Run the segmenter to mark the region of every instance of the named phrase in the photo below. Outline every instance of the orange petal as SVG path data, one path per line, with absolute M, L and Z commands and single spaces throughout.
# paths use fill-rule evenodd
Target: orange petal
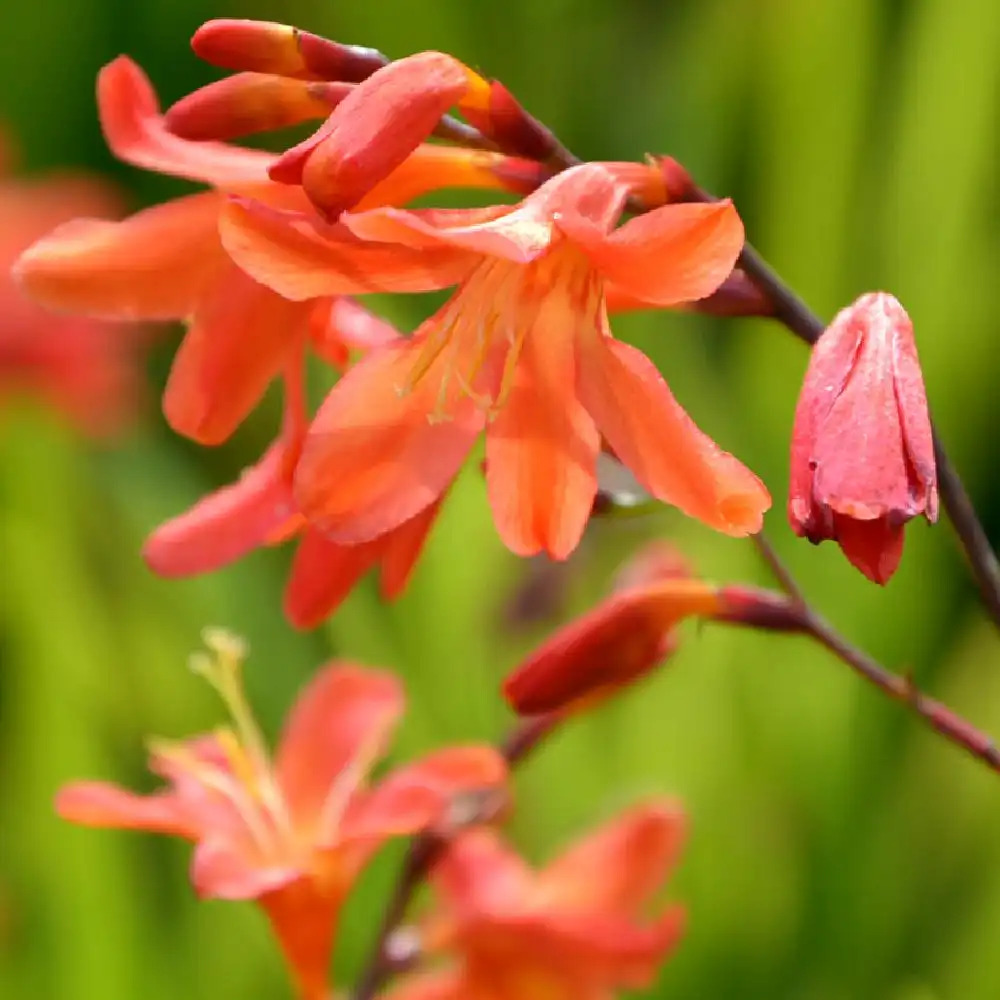
M 349 295 L 388 291 L 415 292 L 435 290 L 457 283 L 472 266 L 465 253 L 446 247 L 430 251 L 362 242 L 342 226 L 322 226 L 305 214 L 273 210 L 255 202 L 235 201 L 227 205 L 220 217 L 220 233 L 226 250 L 245 272 L 288 299 L 299 300 L 345 294 Z
M 633 681 L 655 667 L 671 650 L 671 630 L 687 616 L 712 613 L 719 609 L 719 598 L 714 588 L 701 580 L 674 578 L 638 589 L 617 593 L 577 620 L 556 633 L 524 661 L 504 682 L 503 692 L 511 706 L 520 714 L 534 715 L 558 710 L 595 694 L 605 694 Z
M 438 515 L 442 501 L 439 500 L 397 528 L 376 540 L 380 553 L 380 587 L 382 595 L 386 600 L 393 600 L 402 593 L 406 586 Z
M 887 583 L 898 567 L 902 554 L 904 542 L 904 525 L 891 525 L 885 517 L 872 520 L 857 520 L 847 516 L 834 513 L 833 518 L 835 537 L 848 560 L 861 572 L 872 581 L 883 585 Z
M 244 472 L 239 480 L 204 497 L 186 512 L 158 527 L 150 536 L 143 548 L 143 558 L 154 572 L 165 577 L 187 576 L 212 571 L 226 565 L 263 544 L 294 512 L 290 486 L 284 474 L 286 449 L 283 443 L 274 444 L 256 465 Z
M 501 754 L 489 746 L 450 747 L 428 755 L 420 760 L 395 770 L 369 792 L 358 797 L 347 810 L 339 831 L 340 838 L 379 842 L 389 837 L 413 834 L 446 820 L 450 808 L 460 796 L 494 789 L 503 785 L 507 778 L 507 766 Z
M 309 629 L 318 625 L 337 608 L 378 557 L 379 540 L 358 545 L 340 545 L 331 541 L 315 530 L 306 530 L 296 551 L 284 597 L 284 612 L 289 621 L 297 628 Z
M 258 898 L 286 886 L 300 877 L 302 871 L 293 867 L 261 864 L 256 851 L 230 839 L 205 839 L 198 844 L 193 855 L 191 869 L 191 880 L 196 892 L 203 898 L 213 898 L 237 900 Z
M 421 973 L 405 977 L 388 992 L 384 996 L 384 1000 L 497 1000 L 488 993 L 476 992 L 459 972 L 452 970 Z
M 582 401 L 619 459 L 626 465 L 649 492 L 719 531 L 739 537 L 761 529 L 764 511 L 770 506 L 770 497 L 764 485 L 748 469 L 704 434 L 677 402 L 655 366 L 640 351 L 605 334 L 580 338 L 578 349 L 578 390 Z
M 267 168 L 275 160 L 271 154 L 217 143 L 195 142 L 180 138 L 167 130 L 154 89 L 140 67 L 125 56 L 120 56 L 101 69 L 98 76 L 97 95 L 101 123 L 108 145 L 117 157 L 135 166 L 223 188 L 234 189 L 267 181 Z
M 352 206 L 404 161 L 414 148 L 430 135 L 443 115 L 468 89 L 474 74 L 451 56 L 426 51 L 389 64 L 362 82 L 336 109 L 316 134 L 282 155 L 271 170 L 271 178 L 287 183 L 301 183 L 313 202 L 329 218 Z
M 301 511 L 333 540 L 353 545 L 382 535 L 418 514 L 439 498 L 455 476 L 483 426 L 486 418 L 470 398 L 459 398 L 446 419 L 429 420 L 437 407 L 443 374 L 435 364 L 411 391 L 403 392 L 427 336 L 419 333 L 414 338 L 373 352 L 350 369 L 324 401 L 308 434 L 296 474 L 296 495 Z
M 675 803 L 659 801 L 632 808 L 575 843 L 540 874 L 540 890 L 544 899 L 566 912 L 618 914 L 624 916 L 633 915 L 656 895 L 677 859 L 685 836 L 685 818 L 682 809 Z
M 336 348 L 360 351 L 364 353 L 400 339 L 401 334 L 392 324 L 352 299 L 345 297 L 336 297 L 329 300 L 323 321 L 315 324 L 312 330 L 312 346 L 321 357 L 325 357 Z
M 351 89 L 350 84 L 317 84 L 264 73 L 244 72 L 225 77 L 187 95 L 169 108 L 165 115 L 166 127 L 175 135 L 191 140 L 227 140 L 295 125 L 309 120 L 326 118 Z
M 321 821 L 326 803 L 333 797 L 344 803 L 366 777 L 368 769 L 384 751 L 384 746 L 404 710 L 404 695 L 398 680 L 390 673 L 364 669 L 347 663 L 334 662 L 317 673 L 299 697 L 288 719 L 278 748 L 275 767 L 278 781 L 297 829 L 309 831 Z
M 308 307 L 285 299 L 245 275 L 232 263 L 220 269 L 209 293 L 201 299 L 173 363 L 162 403 L 169 424 L 178 432 L 203 444 L 215 444 L 226 440 L 258 402 L 268 386 L 306 334 Z
M 200 295 L 226 261 L 216 232 L 220 201 L 215 192 L 183 197 L 146 210 L 120 222 L 84 218 L 64 224 L 29 248 L 15 266 L 14 275 L 29 295 L 48 306 L 111 319 L 179 319 L 190 315 Z
M 509 848 L 497 834 L 487 829 L 473 829 L 454 838 L 432 870 L 430 880 L 448 906 L 460 918 L 481 913 L 517 911 L 528 904 L 535 886 L 535 876 L 519 855 Z
M 348 80 L 362 80 L 387 63 L 387 58 L 374 49 L 338 43 L 292 26 L 275 22 L 244 19 L 214 19 L 206 22 L 196 31 L 191 41 L 192 49 L 201 59 L 225 69 L 253 71 L 307 79 Z
M 487 428 L 487 486 L 496 527 L 506 546 L 522 557 L 545 551 L 552 559 L 565 559 L 575 548 L 588 522 L 597 488 L 596 462 L 601 440 L 591 417 L 576 398 L 574 381 L 573 332 L 578 319 L 573 304 L 562 287 L 554 287 L 542 299 L 517 362 L 509 395 Z
M 60 789 L 55 801 L 56 812 L 63 819 L 86 826 L 145 830 L 193 839 L 199 836 L 199 826 L 191 822 L 191 817 L 176 794 L 172 792 L 163 792 L 150 795 L 139 795 L 104 782 L 77 782 Z
M 601 273 L 625 296 L 661 306 L 669 306 L 701 299 L 715 291 L 731 273 L 744 241 L 743 224 L 730 201 L 708 204 L 670 204 L 633 219 L 606 237 L 570 218 L 560 224 L 571 238 L 581 246 Z

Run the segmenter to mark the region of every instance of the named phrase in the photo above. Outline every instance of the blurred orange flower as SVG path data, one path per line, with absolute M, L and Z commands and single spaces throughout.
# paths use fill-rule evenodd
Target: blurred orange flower
M 578 842 L 540 872 L 534 872 L 493 832 L 478 829 L 460 835 L 435 867 L 430 878 L 442 907 L 425 925 L 420 941 L 427 952 L 454 955 L 456 965 L 409 978 L 390 994 L 391 1000 L 591 1000 L 606 1000 L 616 989 L 648 986 L 683 931 L 684 915 L 680 907 L 670 906 L 648 920 L 640 916 L 675 863 L 684 835 L 684 816 L 678 807 L 666 801 L 637 806 Z
M 486 746 L 450 747 L 393 771 L 372 788 L 367 780 L 405 706 L 400 682 L 391 674 L 336 662 L 318 671 L 293 708 L 273 762 L 241 692 L 239 673 L 243 653 L 239 641 L 221 632 L 205 636 L 213 653 L 198 662 L 230 706 L 236 726 L 182 742 L 156 744 L 150 755 L 150 769 L 167 780 L 169 789 L 143 797 L 105 783 L 87 782 L 67 786 L 57 797 L 57 810 L 64 818 L 90 826 L 143 829 L 184 837 L 196 843 L 190 877 L 200 896 L 257 900 L 267 913 L 304 999 L 326 998 L 328 966 L 340 907 L 361 869 L 387 838 L 408 835 L 445 821 L 457 796 L 503 785 L 507 769 L 500 755 Z
M 560 173 L 515 206 L 414 211 L 380 208 L 341 216 L 342 227 L 362 239 L 423 253 L 416 270 L 401 261 L 396 273 L 384 274 L 385 286 L 409 289 L 435 265 L 431 254 L 447 254 L 447 269 L 466 263 L 457 294 L 407 341 L 374 352 L 351 369 L 323 403 L 306 440 L 295 478 L 302 513 L 336 541 L 357 543 L 383 534 L 434 502 L 459 468 L 479 434 L 486 429 L 488 491 L 497 529 L 509 549 L 524 556 L 541 551 L 563 559 L 575 548 L 588 519 L 597 487 L 595 465 L 602 438 L 653 495 L 722 531 L 738 536 L 759 530 L 770 498 L 761 481 L 696 427 L 646 356 L 609 334 L 604 295 L 609 281 L 645 301 L 667 306 L 707 296 L 729 275 L 743 242 L 743 227 L 731 203 L 666 205 L 614 229 L 639 164 L 585 164 Z M 339 241 L 307 227 L 302 217 L 241 203 L 226 209 L 222 226 L 228 249 L 247 272 L 292 299 L 328 293 L 338 279 Z
M 70 173 L 27 179 L 8 176 L 14 156 L 0 138 L 0 222 L 0 404 L 18 396 L 32 398 L 61 413 L 74 425 L 90 435 L 102 436 L 119 430 L 131 415 L 139 392 L 136 354 L 140 338 L 104 323 L 78 317 L 52 314 L 30 300 L 11 278 L 11 269 L 18 256 L 45 232 L 81 213 L 113 217 L 119 212 L 119 201 L 109 186 L 95 178 Z

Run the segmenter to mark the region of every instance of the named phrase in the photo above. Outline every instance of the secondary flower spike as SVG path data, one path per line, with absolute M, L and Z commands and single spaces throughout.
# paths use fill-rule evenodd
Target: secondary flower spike
M 788 512 L 793 531 L 815 543 L 835 539 L 851 563 L 874 582 L 885 584 L 896 570 L 902 554 L 904 523 L 921 513 L 932 523 L 937 517 L 938 497 L 934 449 L 925 391 L 910 319 L 900 303 L 888 293 L 868 293 L 840 312 L 815 344 L 798 403 L 792 437 Z
M 326 666 L 316 674 L 292 710 L 275 757 L 271 758 L 242 693 L 239 675 L 243 652 L 241 642 L 215 630 L 205 633 L 211 654 L 202 654 L 191 664 L 208 677 L 233 712 L 234 727 L 178 743 L 157 743 L 150 755 L 150 768 L 168 782 L 168 789 L 143 796 L 100 782 L 81 782 L 62 789 L 56 802 L 61 817 L 89 826 L 141 829 L 182 837 L 196 843 L 190 877 L 201 897 L 257 900 L 268 916 L 292 972 L 301 1000 L 328 1000 L 327 973 L 340 907 L 362 869 L 385 841 L 447 823 L 456 798 L 503 786 L 507 770 L 500 755 L 486 746 L 450 747 L 392 771 L 370 788 L 367 781 L 404 709 L 404 695 L 394 675 L 341 662 Z
M 434 502 L 455 475 L 479 434 L 485 429 L 488 493 L 498 531 L 510 550 L 525 556 L 541 551 L 563 559 L 575 548 L 589 517 L 597 487 L 595 469 L 602 438 L 651 494 L 720 531 L 740 536 L 757 531 L 771 499 L 760 480 L 695 426 L 648 357 L 610 336 L 604 294 L 609 283 L 638 298 L 664 306 L 704 298 L 728 277 L 744 240 L 742 224 L 731 203 L 666 205 L 617 227 L 636 164 L 585 164 L 556 175 L 516 206 L 422 211 L 379 209 L 342 215 L 342 226 L 359 238 L 421 253 L 420 274 L 433 267 L 432 253 L 457 252 L 467 267 L 456 294 L 407 341 L 374 352 L 354 366 L 326 398 L 307 437 L 296 477 L 297 499 L 304 514 L 335 541 L 355 543 L 383 534 Z M 338 241 L 293 213 L 278 213 L 244 202 L 231 205 L 222 222 L 223 243 L 246 272 L 292 300 L 321 295 L 337 277 Z M 393 280 L 399 290 L 412 286 L 414 270 L 402 260 Z
M 438 971 L 412 977 L 389 995 L 390 1000 L 503 1000 L 608 998 L 619 989 L 647 987 L 683 932 L 684 912 L 672 905 L 651 916 L 642 916 L 675 862 L 684 836 L 684 815 L 674 803 L 657 801 L 635 807 L 581 839 L 539 872 L 533 870 L 493 832 L 478 830 L 459 835 L 432 871 L 431 883 L 442 906 L 424 924 L 422 939 L 429 951 L 453 956 L 453 964 Z

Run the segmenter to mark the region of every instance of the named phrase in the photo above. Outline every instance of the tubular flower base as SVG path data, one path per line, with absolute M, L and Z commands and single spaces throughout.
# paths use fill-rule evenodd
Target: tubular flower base
M 502 758 L 488 747 L 450 747 L 394 771 L 371 789 L 366 782 L 404 708 L 403 692 L 393 675 L 338 662 L 321 669 L 298 699 L 272 762 L 241 692 L 239 678 L 242 649 L 237 640 L 220 632 L 206 635 L 213 655 L 200 657 L 198 664 L 232 709 L 235 727 L 177 744 L 158 743 L 151 753 L 150 768 L 168 781 L 169 789 L 145 797 L 102 783 L 77 783 L 60 791 L 56 809 L 65 819 L 91 826 L 143 829 L 184 837 L 196 843 L 190 877 L 200 896 L 257 900 L 268 915 L 304 1000 L 326 1000 L 328 967 L 340 907 L 362 868 L 385 840 L 425 830 L 446 821 L 457 797 L 503 785 L 507 772 Z
M 742 224 L 731 204 L 664 206 L 615 229 L 637 165 L 586 164 L 557 175 L 515 207 L 410 211 L 386 208 L 342 216 L 342 226 L 360 238 L 425 254 L 416 273 L 403 262 L 386 287 L 409 289 L 433 267 L 432 253 L 447 254 L 449 268 L 464 260 L 465 275 L 455 296 L 407 341 L 373 353 L 352 369 L 325 400 L 306 440 L 296 477 L 296 495 L 304 515 L 337 542 L 357 543 L 383 534 L 433 503 L 456 473 L 480 433 L 486 429 L 488 490 L 498 532 L 512 552 L 565 558 L 575 548 L 589 516 L 597 488 L 595 466 L 602 436 L 650 493 L 723 532 L 741 536 L 758 530 L 771 499 L 758 478 L 696 428 L 645 355 L 610 336 L 605 307 L 605 287 L 610 282 L 645 301 L 671 305 L 707 296 L 729 276 L 743 240 Z M 226 210 L 222 232 L 227 249 L 248 273 L 291 299 L 323 294 L 337 280 L 340 240 L 311 226 L 303 217 L 239 203 Z
M 275 157 L 264 152 L 216 143 L 188 141 L 169 132 L 150 83 L 137 65 L 121 56 L 102 70 L 97 84 L 101 122 L 110 148 L 120 159 L 139 167 L 210 185 L 217 190 L 176 199 L 117 223 L 82 218 L 66 224 L 31 248 L 21 259 L 16 270 L 24 288 L 42 304 L 109 319 L 187 320 L 189 326 L 173 365 L 164 398 L 165 415 L 175 430 L 206 445 L 225 441 L 250 411 L 330 302 L 290 301 L 247 277 L 225 254 L 218 236 L 219 215 L 227 193 L 250 195 L 268 205 L 312 211 L 301 191 L 271 182 L 266 174 Z M 523 170 L 499 154 L 421 146 L 395 174 L 371 192 L 367 205 L 399 204 L 430 190 L 453 185 L 522 189 Z M 331 295 L 361 293 L 379 287 L 378 272 L 386 253 L 385 247 L 366 248 L 352 238 Z M 439 287 L 438 283 L 416 283 L 418 289 Z M 409 253 L 411 267 L 419 255 Z M 394 263 L 400 254 L 389 252 Z
M 797 407 L 792 439 L 788 516 L 796 533 L 816 543 L 826 539 L 836 540 L 851 563 L 873 582 L 885 584 L 895 572 L 902 554 L 904 523 L 921 513 L 932 523 L 937 518 L 938 496 L 933 442 L 925 391 L 909 317 L 897 300 L 887 293 L 869 293 L 838 314 L 814 347 Z
M 285 594 L 284 609 L 289 621 L 298 628 L 313 628 L 331 614 L 365 573 L 374 566 L 380 566 L 382 595 L 391 600 L 404 590 L 439 510 L 436 503 L 403 525 L 372 541 L 354 546 L 338 545 L 308 525 L 295 506 L 291 484 L 306 425 L 302 360 L 287 365 L 284 430 L 256 465 L 244 472 L 238 480 L 199 500 L 191 509 L 158 527 L 146 541 L 142 555 L 152 570 L 164 577 L 182 577 L 215 571 L 258 548 L 297 537 L 299 542 Z M 395 329 L 347 298 L 336 298 L 313 342 L 323 357 L 344 364 L 350 349 L 366 350 L 398 338 Z
M 683 932 L 684 915 L 680 907 L 669 907 L 647 922 L 639 918 L 674 864 L 683 838 L 683 814 L 670 803 L 659 802 L 634 808 L 576 844 L 538 873 L 534 872 L 492 832 L 479 830 L 460 835 L 433 870 L 430 879 L 444 911 L 430 919 L 421 938 L 430 952 L 446 952 L 458 959 L 452 969 L 411 977 L 390 994 L 391 1000 L 528 1000 L 537 996 L 552 1000 L 587 1000 L 608 997 L 614 989 L 647 987 Z
M 139 393 L 137 365 L 139 338 L 134 331 L 123 331 L 105 323 L 81 317 L 55 316 L 31 302 L 10 278 L 11 267 L 22 252 L 47 231 L 81 213 L 112 217 L 118 213 L 119 205 L 111 190 L 96 179 L 72 174 L 21 180 L 6 176 L 7 162 L 0 156 L 0 406 L 21 398 L 34 400 L 64 416 L 75 427 L 97 438 L 118 432 L 131 416 Z

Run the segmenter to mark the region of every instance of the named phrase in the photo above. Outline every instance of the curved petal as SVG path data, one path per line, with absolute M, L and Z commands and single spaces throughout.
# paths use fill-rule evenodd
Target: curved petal
M 388 992 L 384 996 L 384 1000 L 497 1000 L 493 995 L 476 991 L 470 983 L 456 970 L 425 972 L 405 977 Z
M 152 570 L 160 576 L 171 577 L 193 575 L 212 571 L 230 563 L 263 544 L 295 511 L 289 482 L 285 473 L 286 448 L 283 443 L 274 444 L 256 465 L 245 471 L 239 480 L 216 491 L 201 499 L 189 510 L 158 527 L 147 540 L 143 548 L 143 557 Z
M 199 836 L 199 828 L 191 822 L 189 814 L 176 794 L 169 792 L 162 792 L 151 795 L 139 795 L 105 782 L 76 782 L 59 790 L 55 800 L 56 813 L 63 819 L 86 826 L 97 827 L 144 830 L 194 839 Z
M 709 204 L 669 204 L 633 219 L 609 235 L 601 235 L 593 228 L 569 217 L 559 223 L 571 239 L 581 247 L 604 277 L 618 288 L 618 294 L 660 306 L 669 306 L 701 299 L 715 291 L 731 273 L 744 243 L 743 223 L 731 202 L 721 201 Z
M 459 282 L 474 264 L 465 253 L 446 247 L 430 251 L 363 242 L 342 226 L 323 226 L 306 214 L 278 211 L 251 201 L 231 201 L 221 213 L 219 231 L 226 250 L 244 271 L 288 299 L 298 300 L 344 294 L 349 295 L 388 291 L 413 292 L 436 290 Z
M 301 871 L 293 867 L 261 864 L 255 853 L 228 839 L 207 839 L 198 844 L 193 854 L 190 873 L 192 884 L 200 897 L 236 900 L 255 899 L 286 886 L 301 877 Z
M 440 509 L 442 500 L 434 503 L 398 528 L 376 540 L 379 550 L 381 595 L 387 600 L 393 600 L 403 592 L 423 549 Z
M 445 902 L 460 917 L 470 918 L 482 914 L 501 914 L 519 911 L 528 905 L 535 886 L 535 876 L 518 854 L 508 847 L 495 832 L 485 829 L 473 829 L 460 835 L 451 841 L 441 858 L 433 867 L 430 880 Z
M 684 840 L 686 823 L 683 810 L 675 803 L 661 801 L 632 808 L 575 843 L 544 870 L 539 877 L 539 891 L 545 901 L 565 912 L 633 915 L 657 894 L 670 870 L 674 866 Z
M 121 55 L 100 70 L 97 83 L 97 97 L 101 125 L 110 148 L 117 157 L 135 166 L 223 188 L 231 188 L 268 181 L 267 170 L 275 158 L 272 154 L 215 143 L 187 141 L 170 133 L 160 112 L 159 102 L 150 82 L 139 66 L 127 57 Z
M 847 516 L 834 513 L 832 518 L 834 535 L 843 552 L 853 566 L 874 582 L 884 585 L 895 572 L 901 559 L 904 542 L 904 530 L 902 525 L 891 525 L 886 518 L 870 520 L 857 520 Z
M 450 747 L 428 755 L 422 759 L 394 771 L 369 792 L 358 797 L 346 811 L 338 832 L 341 839 L 380 840 L 393 836 L 413 834 L 445 820 L 455 800 L 465 794 L 487 791 L 501 787 L 506 782 L 508 771 L 506 763 L 499 751 L 487 746 Z
M 354 545 L 341 545 L 331 541 L 315 530 L 306 530 L 295 553 L 284 597 L 284 612 L 289 621 L 297 628 L 308 629 L 317 626 L 334 611 L 377 559 L 380 540 Z
M 311 318 L 310 332 L 313 349 L 325 360 L 339 368 L 346 367 L 347 352 L 354 349 L 363 353 L 394 342 L 401 338 L 400 332 L 389 322 L 349 297 L 337 296 L 317 305 Z
M 770 505 L 770 495 L 758 478 L 730 454 L 722 450 L 700 430 L 679 405 L 655 366 L 638 350 L 603 333 L 580 340 L 578 350 L 578 389 L 581 399 L 616 454 L 651 494 L 724 533 L 740 536 L 760 531 L 764 512 Z
M 578 399 L 575 391 L 574 328 L 588 319 L 579 315 L 561 286 L 553 288 L 542 300 L 528 330 L 512 378 L 510 394 L 487 429 L 487 485 L 496 528 L 506 546 L 518 555 L 527 556 L 544 551 L 553 559 L 565 559 L 573 552 L 588 522 L 597 488 L 596 463 L 601 440 L 593 421 Z
M 277 752 L 275 766 L 278 781 L 298 830 L 308 830 L 319 823 L 332 794 L 347 801 L 378 757 L 404 709 L 404 695 L 398 680 L 390 673 L 360 668 L 351 664 L 334 662 L 319 672 L 300 695 L 287 721 Z
M 486 420 L 483 413 L 470 398 L 459 395 L 445 419 L 433 419 L 442 397 L 444 358 L 431 367 L 411 390 L 404 392 L 428 335 L 420 333 L 411 339 L 373 352 L 350 369 L 331 392 L 317 414 L 306 440 L 296 474 L 296 495 L 301 511 L 333 540 L 351 544 L 367 541 L 403 524 L 437 500 L 455 476 Z
M 163 399 L 164 412 L 170 425 L 178 432 L 203 444 L 215 444 L 227 439 L 258 402 L 267 387 L 305 336 L 309 305 L 289 301 L 252 279 L 231 263 L 220 268 L 210 291 L 201 299 L 173 363 Z
M 50 307 L 116 320 L 147 319 L 165 320 L 186 318 L 225 260 L 216 230 L 221 198 L 214 191 L 176 199 L 143 211 L 120 222 L 84 218 L 63 224 L 26 250 L 12 273 L 29 295 Z

